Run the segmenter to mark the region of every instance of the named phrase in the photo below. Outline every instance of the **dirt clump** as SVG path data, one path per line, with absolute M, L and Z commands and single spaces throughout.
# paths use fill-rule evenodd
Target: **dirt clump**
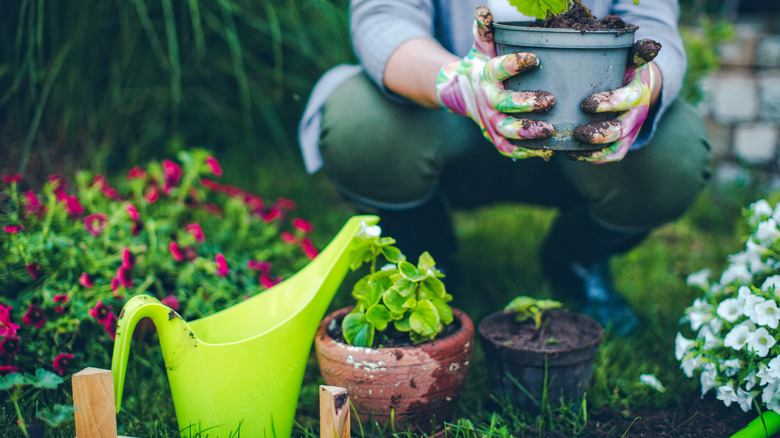
M 548 28 L 571 29 L 579 30 L 583 32 L 589 31 L 610 30 L 629 30 L 637 27 L 623 21 L 618 15 L 608 15 L 600 19 L 594 17 L 589 9 L 582 4 L 580 0 L 574 0 L 569 10 L 565 13 L 554 15 L 548 11 L 547 16 L 543 22 L 543 27 Z

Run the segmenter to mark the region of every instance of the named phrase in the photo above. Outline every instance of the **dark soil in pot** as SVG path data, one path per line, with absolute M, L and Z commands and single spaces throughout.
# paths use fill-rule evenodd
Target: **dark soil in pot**
M 487 316 L 479 323 L 478 330 L 484 352 L 489 377 L 493 391 L 508 395 L 515 403 L 532 412 L 537 411 L 547 384 L 547 399 L 553 402 L 561 398 L 572 403 L 580 399 L 588 386 L 595 357 L 603 332 L 601 326 L 588 316 L 564 310 L 553 310 L 546 312 L 541 329 L 537 330 L 532 321 L 516 322 L 513 314 L 497 312 Z

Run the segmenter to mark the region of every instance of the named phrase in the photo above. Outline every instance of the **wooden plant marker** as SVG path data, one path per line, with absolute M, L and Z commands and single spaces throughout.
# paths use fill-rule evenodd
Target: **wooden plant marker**
M 346 388 L 333 386 L 320 385 L 320 438 L 350 438 L 350 409 L 348 392 Z
M 75 409 L 75 425 L 77 438 L 112 438 L 117 437 L 115 397 L 112 372 L 108 370 L 90 367 L 82 370 L 72 375 L 72 384 L 73 398 Z

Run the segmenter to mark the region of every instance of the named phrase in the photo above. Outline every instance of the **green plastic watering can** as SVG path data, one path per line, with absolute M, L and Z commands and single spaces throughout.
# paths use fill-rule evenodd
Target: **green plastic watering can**
M 179 427 L 183 434 L 207 431 L 208 436 L 226 437 L 238 430 L 243 437 L 290 437 L 301 385 L 316 330 L 349 268 L 348 254 L 353 238 L 361 229 L 361 221 L 370 226 L 378 222 L 377 216 L 357 216 L 350 219 L 324 250 L 302 270 L 266 291 L 220 312 L 187 323 L 174 311 L 149 295 L 136 295 L 125 304 L 118 322 L 112 362 L 117 411 L 120 407 L 130 345 L 135 325 L 144 317 L 150 317 L 158 332 Z

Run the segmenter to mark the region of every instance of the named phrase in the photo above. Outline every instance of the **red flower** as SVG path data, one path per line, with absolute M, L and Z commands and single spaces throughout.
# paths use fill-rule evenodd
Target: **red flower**
M 264 261 L 250 260 L 246 262 L 249 269 L 255 270 L 262 271 L 266 272 L 270 270 L 272 266 L 270 262 Z
M 271 209 L 262 214 L 262 220 L 265 222 L 271 222 L 281 217 L 281 213 L 282 213 L 280 209 L 276 207 L 275 207 Z
M 19 373 L 20 369 L 16 366 L 6 365 L 8 366 L 4 365 L 0 367 L 0 376 L 3 376 L 14 373 Z
M 38 279 L 40 273 L 41 267 L 40 263 L 36 262 L 32 263 L 28 264 L 27 263 L 26 268 L 33 279 L 36 280 Z
M 65 373 L 70 365 L 71 360 L 74 358 L 74 355 L 69 353 L 59 353 L 55 358 L 52 364 L 52 368 L 56 371 L 61 375 L 65 374 Z
M 146 193 L 145 194 L 145 198 L 147 202 L 152 203 L 156 202 L 159 198 L 159 195 L 160 191 L 158 186 L 156 185 L 150 185 L 147 189 Z
M 162 162 L 163 172 L 164 178 L 166 182 L 173 186 L 177 186 L 181 179 L 183 172 L 181 167 L 177 164 L 167 159 Z
M 73 217 L 77 217 L 82 215 L 85 211 L 84 207 L 80 203 L 76 195 L 68 196 L 66 195 L 64 200 L 65 204 L 65 209 L 69 216 Z
M 68 187 L 68 183 L 64 177 L 60 175 L 55 174 L 49 176 L 48 181 L 52 186 L 52 189 L 56 191 L 60 190 L 64 191 Z
M 102 175 L 99 174 L 94 177 L 93 184 L 98 186 L 98 187 L 105 196 L 111 199 L 117 199 L 119 196 L 118 191 L 115 189 L 110 187 L 108 180 Z
M 275 206 L 281 209 L 286 210 L 292 210 L 296 208 L 296 205 L 294 201 L 284 198 L 278 198 L 276 202 L 275 201 Z
M 161 300 L 161 303 L 169 307 L 174 311 L 178 311 L 180 307 L 180 303 L 178 299 L 173 295 L 169 295 Z
M 8 337 L 15 336 L 17 331 L 20 327 L 20 325 L 15 324 L 10 321 L 10 312 L 13 306 L 9 305 L 6 307 L 0 305 L 0 337 Z
M 18 232 L 24 230 L 24 226 L 20 224 L 18 225 L 7 225 L 3 227 L 4 231 L 8 233 L 13 234 Z
M 124 266 L 120 266 L 117 271 L 116 275 L 114 278 L 118 280 L 118 284 L 126 288 L 131 288 L 134 283 L 131 270 Z M 113 290 L 116 291 L 116 289 Z
M 121 267 L 128 269 L 132 269 L 136 264 L 136 258 L 129 249 L 130 248 L 125 247 L 122 251 L 122 262 Z
M 292 234 L 288 232 L 281 232 L 280 235 L 281 240 L 287 243 L 295 243 L 296 241 L 296 237 Z
M 111 310 L 112 306 L 108 306 L 102 303 L 102 300 L 99 299 L 95 307 L 89 310 L 89 314 L 95 318 L 99 324 L 105 324 L 109 317 L 108 315 L 112 313 Z
M 303 219 L 299 218 L 295 218 L 292 220 L 292 224 L 294 228 L 304 233 L 308 233 L 311 232 L 313 227 L 311 223 Z
M 133 222 L 133 224 L 131 228 L 131 234 L 134 236 L 138 236 L 143 229 L 144 227 L 143 223 L 139 221 L 135 222 Z
M 177 242 L 175 241 L 171 241 L 169 245 L 169 249 L 174 260 L 178 262 L 183 260 L 183 255 L 181 252 Z
M 216 158 L 210 156 L 206 158 L 206 163 L 209 167 L 212 173 L 216 176 L 221 176 L 223 172 L 220 165 L 216 159 Z
M 40 218 L 43 214 L 45 212 L 45 208 L 42 204 L 37 196 L 32 189 L 24 193 L 26 199 L 26 203 L 25 208 L 28 213 L 35 214 Z
M 103 324 L 105 330 L 110 336 L 112 340 L 115 339 L 118 318 L 113 312 L 109 312 L 107 321 Z
M 116 292 L 118 290 L 119 286 L 119 278 L 115 276 L 115 277 L 112 278 L 111 283 L 112 292 Z
M 89 289 L 91 289 L 94 285 L 93 280 L 91 276 L 85 272 L 83 273 L 82 273 L 79 279 L 79 284 Z
M 305 238 L 301 240 L 301 246 L 303 251 L 305 255 L 311 259 L 314 259 L 319 254 L 318 250 L 314 246 L 312 242 L 309 238 Z
M 217 266 L 217 274 L 223 278 L 227 276 L 228 272 L 228 266 L 225 258 L 222 253 L 218 253 L 215 258 Z
M 268 288 L 270 288 L 275 285 L 281 282 L 282 281 L 281 277 L 272 277 L 267 273 L 265 272 L 260 275 L 260 281 L 263 287 Z
M 7 175 L 7 174 L 2 176 L 2 180 L 9 185 L 13 183 L 17 183 L 21 181 L 21 174 Z
M 53 309 L 58 313 L 63 315 L 66 311 L 64 304 L 68 302 L 69 298 L 66 294 L 57 294 L 53 296 L 53 301 L 56 303 L 60 303 L 64 305 L 57 306 Z M 87 274 L 85 273 L 86 274 L 82 274 L 82 277 Z
M 196 241 L 200 242 L 204 242 L 205 241 L 205 237 L 201 227 L 198 223 L 194 223 L 186 226 L 186 230 L 191 233 L 196 240 Z
M 140 216 L 138 211 L 136 207 L 132 204 L 127 202 L 126 206 L 126 210 L 130 218 L 134 221 L 138 221 Z
M 10 337 L 4 338 L 2 342 L 0 342 L 0 356 L 10 358 L 20 351 L 20 338 L 16 336 L 12 336 Z
M 42 308 L 31 303 L 22 318 L 23 322 L 28 325 L 39 329 L 43 327 L 47 321 L 44 312 Z
M 88 232 L 94 236 L 98 236 L 103 230 L 107 224 L 108 220 L 107 215 L 102 213 L 94 213 L 84 218 L 83 222 Z
M 147 174 L 146 173 L 143 169 L 137 166 L 135 167 L 134 167 L 128 172 L 127 179 L 130 180 L 138 178 L 145 178 Z

